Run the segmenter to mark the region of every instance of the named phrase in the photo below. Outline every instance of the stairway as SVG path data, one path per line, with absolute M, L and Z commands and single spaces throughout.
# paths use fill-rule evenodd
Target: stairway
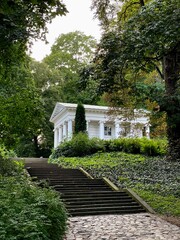
M 25 166 L 31 177 L 35 177 L 38 181 L 41 180 L 46 180 L 50 186 L 60 193 L 62 201 L 63 200 L 68 211 L 71 216 L 85 216 L 92 215 L 115 214 L 122 214 L 139 213 L 146 212 L 146 210 L 124 190 L 114 191 L 111 187 L 107 185 L 103 179 L 91 179 L 86 176 L 81 170 L 77 169 L 65 169 L 61 168 L 56 165 L 44 163 L 27 163 Z

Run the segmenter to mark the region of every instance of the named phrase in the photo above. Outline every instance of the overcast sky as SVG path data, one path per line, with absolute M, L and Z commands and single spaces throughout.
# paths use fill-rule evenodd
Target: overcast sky
M 44 42 L 40 41 L 34 42 L 34 46 L 33 46 L 31 51 L 32 51 L 31 57 L 35 58 L 36 60 L 41 61 L 44 57 L 50 53 L 50 51 L 51 47 L 60 34 L 65 33 L 66 33 L 78 30 L 83 32 L 87 35 L 90 35 L 94 37 L 98 40 L 100 39 L 100 28 L 98 24 L 98 20 L 94 20 L 93 17 L 93 13 L 90 9 L 91 4 L 91 0 L 64 0 L 63 2 L 65 3 L 69 12 L 66 16 L 60 17 L 55 18 L 51 24 L 48 24 L 49 33 L 47 35 L 47 39 L 49 43 L 50 44 L 45 44 Z

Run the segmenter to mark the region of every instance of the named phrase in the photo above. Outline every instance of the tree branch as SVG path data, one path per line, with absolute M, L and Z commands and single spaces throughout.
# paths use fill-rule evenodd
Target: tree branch
M 139 2 L 141 6 L 141 7 L 145 6 L 144 0 L 139 0 Z
M 132 6 L 137 4 L 141 4 L 138 2 L 134 2 L 132 3 L 131 3 L 126 7 L 122 13 L 120 18 L 119 19 L 119 23 L 124 15 L 124 21 L 125 19 L 127 10 Z
M 155 64 L 154 65 L 161 78 L 164 79 L 164 74 L 160 71 L 159 67 Z

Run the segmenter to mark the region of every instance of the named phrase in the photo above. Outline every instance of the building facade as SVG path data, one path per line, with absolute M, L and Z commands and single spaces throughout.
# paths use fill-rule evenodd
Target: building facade
M 146 111 L 140 110 L 134 110 L 134 115 L 133 119 L 129 120 L 125 119 L 121 114 L 115 116 L 109 115 L 109 107 L 104 106 L 88 105 L 84 105 L 86 115 L 87 129 L 87 133 L 90 138 L 96 137 L 102 139 L 108 140 L 123 137 L 138 137 L 140 138 L 144 136 L 148 138 L 150 137 L 150 129 L 149 118 Z M 61 143 L 65 140 L 71 139 L 74 131 L 75 122 L 74 122 L 76 111 L 77 104 L 65 103 L 57 103 L 51 116 L 50 120 L 54 125 L 54 149 Z

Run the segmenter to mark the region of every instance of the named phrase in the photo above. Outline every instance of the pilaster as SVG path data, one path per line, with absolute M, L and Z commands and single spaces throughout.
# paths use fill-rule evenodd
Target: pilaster
M 99 121 L 99 135 L 100 139 L 104 139 L 104 122 L 103 121 Z

